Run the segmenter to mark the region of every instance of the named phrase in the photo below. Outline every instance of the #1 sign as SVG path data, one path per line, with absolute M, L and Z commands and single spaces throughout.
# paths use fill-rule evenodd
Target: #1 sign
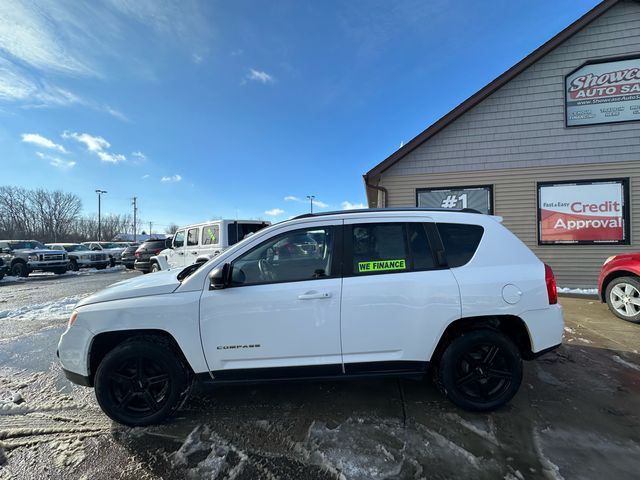
M 593 182 L 577 184 L 550 184 L 538 186 L 539 243 L 544 244 L 579 243 L 626 243 L 626 213 L 624 195 L 625 182 L 621 181 Z

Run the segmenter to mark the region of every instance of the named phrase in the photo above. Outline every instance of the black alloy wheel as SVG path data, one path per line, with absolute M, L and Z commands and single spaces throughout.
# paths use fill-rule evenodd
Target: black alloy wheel
M 186 397 L 189 374 L 179 358 L 165 345 L 143 340 L 132 340 L 121 344 L 104 357 L 96 372 L 95 389 L 98 402 L 105 413 L 115 421 L 130 426 L 140 426 L 158 423 L 170 415 Z
M 519 388 L 522 378 L 522 362 L 520 353 L 511 340 L 499 332 L 487 329 L 482 329 L 468 332 L 453 340 L 448 346 L 442 356 L 439 368 L 439 382 L 449 399 L 462 408 L 473 411 L 486 411 L 495 409 L 503 405 L 513 397 Z

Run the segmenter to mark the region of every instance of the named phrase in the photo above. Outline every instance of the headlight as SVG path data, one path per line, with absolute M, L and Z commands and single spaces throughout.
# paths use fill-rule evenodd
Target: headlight
M 32 261 L 36 261 L 38 260 L 38 256 L 37 254 L 33 254 L 28 256 L 28 260 Z
M 77 318 L 78 314 L 78 312 L 74 310 L 71 315 L 68 322 L 68 327 L 71 327 L 75 322 Z
M 614 256 L 616 255 L 608 257 L 604 262 L 603 265 L 605 265 L 612 261 L 616 256 Z

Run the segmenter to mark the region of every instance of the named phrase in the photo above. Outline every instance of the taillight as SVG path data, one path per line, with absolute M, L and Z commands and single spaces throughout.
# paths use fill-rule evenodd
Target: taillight
M 549 265 L 545 264 L 545 278 L 548 296 L 549 304 L 552 305 L 557 304 L 558 299 L 557 292 L 557 286 L 555 277 L 553 271 Z
M 161 248 L 159 249 L 154 250 L 153 254 L 156 255 L 158 255 L 162 250 Z
M 136 251 L 134 254 L 135 257 L 140 257 L 141 254 L 140 253 Z

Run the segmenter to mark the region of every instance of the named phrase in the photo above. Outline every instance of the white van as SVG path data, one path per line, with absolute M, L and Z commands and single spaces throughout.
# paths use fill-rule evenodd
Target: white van
M 216 220 L 182 227 L 176 232 L 173 238 L 171 246 L 150 259 L 150 266 L 151 272 L 186 266 L 194 263 L 205 262 L 217 255 L 230 246 L 250 235 L 270 225 L 269 221 L 253 220 Z

